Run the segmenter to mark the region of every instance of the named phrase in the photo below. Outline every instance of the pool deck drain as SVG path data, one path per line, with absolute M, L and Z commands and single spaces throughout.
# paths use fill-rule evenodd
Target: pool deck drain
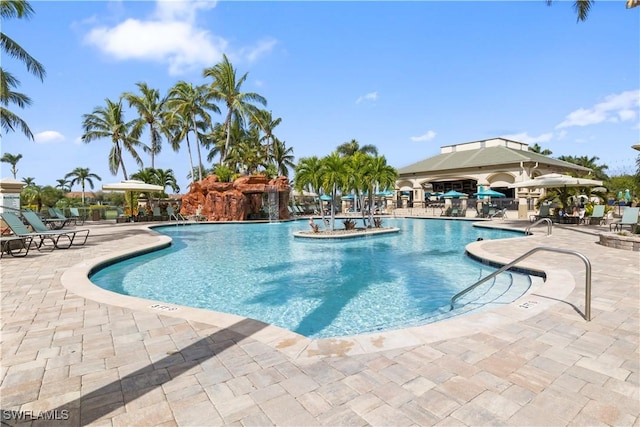
M 25 258 L 1 258 L 2 333 L 1 398 L 4 422 L 13 425 L 53 425 L 46 417 L 58 418 L 56 425 L 434 425 L 638 425 L 640 412 L 639 355 L 640 259 L 637 253 L 599 246 L 597 233 L 609 227 L 554 227 L 553 236 L 536 235 L 504 242 L 487 240 L 470 244 L 467 251 L 502 264 L 538 245 L 578 250 L 590 259 L 593 269 L 592 322 L 584 321 L 584 264 L 577 258 L 537 252 L 523 266 L 546 271 L 548 280 L 508 306 L 416 328 L 344 338 L 312 340 L 254 320 L 114 294 L 91 285 L 85 277 L 94 265 L 133 251 L 166 245 L 166 238 L 135 224 L 87 224 L 92 231 L 86 246 L 48 253 L 33 251 Z M 524 229 L 530 223 L 505 220 L 495 223 Z

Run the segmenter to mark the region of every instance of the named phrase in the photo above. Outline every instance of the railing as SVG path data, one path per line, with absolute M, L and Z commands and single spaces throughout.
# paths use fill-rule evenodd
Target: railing
M 525 234 L 529 235 L 530 234 L 530 229 L 538 224 L 542 223 L 543 222 L 547 222 L 547 236 L 552 234 L 552 226 L 553 224 L 551 219 L 546 217 L 538 220 L 529 226 L 525 228 Z
M 586 269 L 585 280 L 585 319 L 590 322 L 591 318 L 591 263 L 584 255 L 574 250 L 546 247 L 536 247 L 509 263 L 465 289 L 453 296 L 450 302 L 450 309 L 453 310 L 455 301 L 462 296 L 474 289 L 478 286 L 517 264 L 524 259 L 539 251 L 547 251 L 574 255 L 582 259 L 585 264 Z

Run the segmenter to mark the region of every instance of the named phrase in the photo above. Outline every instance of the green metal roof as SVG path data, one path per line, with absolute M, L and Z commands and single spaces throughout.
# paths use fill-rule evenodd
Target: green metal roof
M 502 146 L 492 147 L 446 153 L 437 155 L 398 169 L 399 175 L 422 173 L 438 173 L 460 169 L 464 169 L 486 167 L 497 167 L 511 165 L 517 165 L 521 162 L 537 162 L 541 165 L 551 166 L 566 171 L 588 172 L 590 169 L 533 152 L 509 148 Z

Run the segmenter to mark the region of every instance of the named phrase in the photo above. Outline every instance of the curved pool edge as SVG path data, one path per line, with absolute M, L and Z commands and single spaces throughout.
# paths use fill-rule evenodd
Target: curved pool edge
M 259 331 L 251 334 L 251 338 L 275 348 L 292 359 L 362 354 L 426 344 L 481 332 L 491 325 L 504 325 L 520 321 L 539 314 L 551 306 L 557 304 L 575 288 L 575 280 L 569 271 L 550 268 L 543 269 L 547 279 L 544 284 L 534 284 L 525 295 L 508 305 L 489 310 L 456 317 L 429 324 L 396 330 L 343 337 L 312 339 L 273 325 L 266 325 L 260 321 L 226 313 L 184 306 L 120 294 L 106 290 L 92 283 L 89 279 L 90 274 L 102 266 L 143 253 L 164 248 L 171 243 L 171 238 L 154 231 L 154 226 L 144 226 L 140 228 L 156 236 L 156 241 L 127 250 L 115 250 L 107 255 L 83 261 L 68 268 L 60 278 L 62 286 L 77 295 L 96 302 L 143 312 L 183 319 L 229 329 L 246 336 L 245 330 L 247 322 L 261 325 L 250 329 Z M 486 244 L 496 240 L 471 242 L 465 249 L 477 258 L 499 264 L 505 264 L 511 261 L 497 256 L 486 250 Z M 522 263 L 523 268 L 540 269 L 530 263 Z M 515 239 L 531 239 L 531 235 Z M 242 320 L 244 327 L 237 326 Z

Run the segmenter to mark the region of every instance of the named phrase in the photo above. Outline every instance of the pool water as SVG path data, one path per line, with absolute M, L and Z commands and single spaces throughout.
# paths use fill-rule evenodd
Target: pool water
M 312 338 L 343 336 L 420 325 L 448 316 L 451 296 L 495 270 L 465 256 L 464 247 L 479 238 L 488 239 L 516 237 L 522 234 L 507 231 L 473 227 L 470 222 L 432 219 L 385 219 L 383 225 L 401 228 L 399 233 L 354 239 L 325 241 L 294 238 L 293 231 L 308 230 L 307 221 L 246 224 L 205 224 L 159 227 L 154 229 L 174 239 L 170 247 L 109 265 L 91 275 L 92 282 L 111 291 L 158 301 L 230 313 L 263 321 Z M 497 302 L 501 304 L 512 301 L 525 293 L 531 283 L 528 277 L 504 272 L 495 283 L 479 286 L 478 295 L 467 301 L 466 311 Z

